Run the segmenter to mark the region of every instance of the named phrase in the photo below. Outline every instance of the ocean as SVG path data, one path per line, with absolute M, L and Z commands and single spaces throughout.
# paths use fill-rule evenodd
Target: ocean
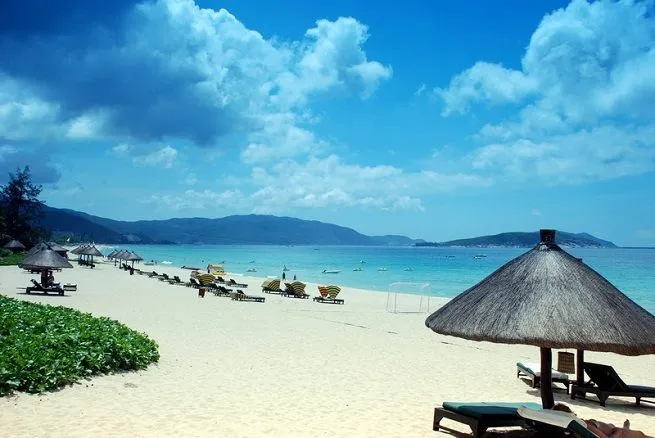
M 134 250 L 147 261 L 168 262 L 175 266 L 194 266 L 204 269 L 208 263 L 224 265 L 226 271 L 232 275 L 249 275 L 261 277 L 282 277 L 284 266 L 286 278 L 310 282 L 341 285 L 350 287 L 383 291 L 393 290 L 442 297 L 453 297 L 476 283 L 511 259 L 523 253 L 528 249 L 506 248 L 473 249 L 469 248 L 379 247 L 361 246 L 268 246 L 246 245 L 133 245 L 119 248 Z M 655 249 L 570 248 L 566 250 L 583 261 L 606 278 L 637 303 L 655 314 Z M 112 247 L 107 247 L 103 252 L 108 253 Z M 325 271 L 340 271 L 336 273 L 322 273 Z

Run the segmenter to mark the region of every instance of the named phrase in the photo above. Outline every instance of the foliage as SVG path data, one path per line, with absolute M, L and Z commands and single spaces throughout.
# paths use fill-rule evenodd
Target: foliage
M 94 317 L 90 314 L 63 307 L 37 304 L 0 296 L 0 396 L 16 391 L 35 393 L 56 389 L 94 375 L 123 371 L 144 369 L 151 363 L 159 360 L 158 344 L 146 335 L 132 330 L 119 322 L 105 317 Z
M 45 237 L 46 231 L 38 226 L 38 222 L 41 216 L 41 210 L 44 203 L 37 198 L 41 194 L 42 187 L 33 183 L 31 177 L 30 170 L 27 165 L 23 170 L 17 169 L 15 174 L 9 173 L 9 182 L 5 185 L 0 187 L 0 210 L 2 218 L 0 222 L 0 234 L 4 234 L 20 241 L 29 247 Z
M 26 253 L 17 253 L 15 254 L 8 250 L 2 249 L 0 252 L 0 266 L 10 266 L 17 265 L 22 262 L 22 261 Z

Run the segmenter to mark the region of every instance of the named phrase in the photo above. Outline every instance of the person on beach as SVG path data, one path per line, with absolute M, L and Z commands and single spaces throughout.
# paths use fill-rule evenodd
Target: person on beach
M 294 273 L 293 280 L 295 281 L 297 279 L 295 274 Z
M 286 278 L 286 274 L 284 271 L 282 274 L 282 280 L 285 280 Z
M 606 423 L 593 419 L 584 420 L 587 426 L 587 429 L 595 434 L 600 438 L 653 438 L 644 434 L 643 432 L 629 429 L 630 424 L 628 419 L 625 421 L 623 427 L 619 428 L 610 423 Z M 556 403 L 552 410 L 562 411 L 575 414 L 567 405 L 560 403 Z

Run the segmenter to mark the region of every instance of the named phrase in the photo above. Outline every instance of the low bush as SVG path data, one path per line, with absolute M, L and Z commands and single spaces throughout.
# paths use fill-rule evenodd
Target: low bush
M 0 266 L 6 266 L 17 265 L 22 262 L 25 254 L 23 253 L 19 253 L 15 254 L 10 251 L 4 250 L 8 252 L 0 253 Z
M 63 307 L 37 304 L 0 296 L 0 397 L 15 391 L 38 393 L 58 388 L 98 374 L 144 369 L 151 363 L 159 360 L 158 344 L 145 334 L 139 333 L 119 322 L 105 317 L 95 317 L 90 314 Z

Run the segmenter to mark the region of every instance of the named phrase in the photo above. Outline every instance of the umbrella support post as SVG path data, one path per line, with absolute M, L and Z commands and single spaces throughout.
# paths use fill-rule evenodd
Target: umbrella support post
M 584 350 L 577 350 L 576 367 L 576 382 L 578 386 L 580 386 L 584 385 Z
M 552 350 L 549 348 L 540 348 L 541 363 L 540 370 L 541 374 L 540 389 L 543 409 L 551 409 L 554 405 L 554 398 L 552 388 Z

